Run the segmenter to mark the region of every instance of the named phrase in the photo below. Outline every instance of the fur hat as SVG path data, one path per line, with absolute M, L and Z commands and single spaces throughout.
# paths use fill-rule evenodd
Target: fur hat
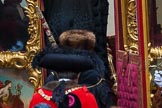
M 84 30 L 79 30 L 73 29 L 75 30 L 68 30 L 64 32 L 60 35 L 59 40 L 61 46 L 66 46 L 77 49 L 93 50 L 95 46 L 96 38 L 94 33 L 90 31 Z
M 61 48 L 65 50 L 60 52 L 60 48 L 50 49 L 43 50 L 39 55 L 35 57 L 32 64 L 35 64 L 32 66 L 35 67 L 34 65 L 35 65 L 49 69 L 60 72 L 66 71 L 79 72 L 81 72 L 94 68 L 92 61 L 89 57 L 83 56 L 79 54 L 72 54 L 73 50 L 75 51 L 76 49 L 78 50 L 85 50 L 89 51 L 94 49 L 96 40 L 94 33 L 90 31 L 84 30 L 79 30 L 73 29 L 75 30 L 68 30 L 62 33 L 59 38 L 60 46 Z M 48 50 L 53 50 L 53 52 L 52 52 Z M 67 52 L 71 52 L 68 55 Z M 82 51 L 80 52 L 84 53 Z M 68 51 L 67 50 L 68 48 Z

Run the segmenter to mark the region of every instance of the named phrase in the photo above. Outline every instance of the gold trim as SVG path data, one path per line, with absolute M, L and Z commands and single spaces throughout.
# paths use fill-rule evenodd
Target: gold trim
M 115 38 L 115 41 L 116 49 L 120 49 L 120 42 L 119 44 L 120 41 L 119 36 L 120 38 L 120 33 L 118 32 L 120 32 L 119 28 L 120 28 L 119 24 L 119 20 L 120 16 L 119 11 L 121 9 L 118 9 L 119 5 L 120 5 L 118 0 L 115 0 L 114 3 L 115 9 L 116 7 L 115 12 L 115 17 L 116 15 L 115 20 L 115 24 L 116 28 L 115 26 L 115 32 L 118 38 Z M 119 29 L 116 29 L 117 28 Z
M 123 33 L 124 45 L 127 45 L 127 37 L 126 39 L 127 35 L 127 25 L 126 27 L 127 23 L 127 20 L 126 22 L 127 18 L 127 10 L 126 12 L 127 4 L 127 0 L 123 0 L 122 2 L 121 0 L 121 4 L 122 16 L 122 21 Z
M 29 16 L 29 25 L 28 30 L 30 37 L 31 38 L 27 41 L 26 48 L 27 51 L 25 52 L 18 52 L 4 51 L 0 52 L 0 68 L 9 68 L 24 69 L 28 70 L 29 78 L 29 82 L 33 83 L 35 88 L 42 85 L 43 77 L 42 72 L 36 69 L 33 69 L 31 65 L 32 60 L 36 53 L 40 51 L 42 46 L 41 41 L 41 28 L 40 21 L 37 14 L 36 13 L 35 7 L 37 4 L 38 6 L 40 2 L 36 0 L 26 0 L 26 1 L 28 5 L 29 6 L 25 7 L 25 13 L 26 11 L 28 18 Z
M 89 86 L 87 86 L 88 89 L 91 88 L 98 86 L 102 81 L 105 81 L 105 79 L 101 78 L 96 84 Z
M 151 47 L 150 45 L 149 55 L 150 59 L 149 57 L 150 61 L 154 61 L 152 60 L 159 58 L 157 57 L 162 57 L 162 46 L 155 47 Z
M 124 45 L 125 51 L 130 52 L 127 54 L 134 54 L 139 55 L 139 44 L 138 33 L 138 29 L 137 12 L 137 0 L 123 0 L 125 1 L 121 1 L 122 15 L 122 21 L 123 33 Z M 142 94 L 143 96 L 142 84 L 143 80 L 142 79 L 142 75 L 141 64 L 139 67 L 139 80 L 140 80 L 139 84 L 139 88 L 142 88 L 140 89 L 139 90 L 140 97 L 139 100 L 139 104 L 142 108 L 143 107 L 143 103 L 142 100 L 143 102 L 142 96 L 143 98 Z
M 143 29 L 144 33 L 143 31 L 144 35 L 143 33 L 144 38 L 144 42 L 143 45 L 144 43 L 145 57 L 145 66 L 146 80 L 146 86 L 147 100 L 147 106 L 145 107 L 150 108 L 151 108 L 151 103 L 152 105 L 151 100 L 150 85 L 150 81 L 149 66 L 149 61 L 148 57 L 149 57 L 148 53 L 149 45 L 148 47 L 149 41 L 148 43 L 149 35 L 149 29 L 148 14 L 148 1 L 146 0 L 142 0 L 142 8 L 143 22 Z
M 122 10 L 122 19 L 123 35 L 124 43 L 124 47 L 126 51 L 128 50 L 132 52 L 133 53 L 137 53 L 137 55 L 139 51 L 138 50 L 138 35 L 137 20 L 136 15 L 137 11 L 136 4 L 136 0 L 125 0 L 121 2 L 122 8 L 121 6 Z
M 42 89 L 39 89 L 38 92 L 41 97 L 48 101 L 50 101 L 52 97 L 52 94 L 51 96 L 47 95 L 46 95 Z

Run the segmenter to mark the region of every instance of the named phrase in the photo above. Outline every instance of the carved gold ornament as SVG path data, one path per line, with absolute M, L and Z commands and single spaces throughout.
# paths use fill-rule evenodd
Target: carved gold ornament
M 26 0 L 27 4 L 27 7 L 25 7 L 25 13 L 26 11 L 28 18 L 29 16 L 29 25 L 28 30 L 30 37 L 26 44 L 26 51 L 24 52 L 17 51 L 19 52 L 4 51 L 0 52 L 0 68 L 11 68 L 22 69 L 26 69 L 28 71 L 29 77 L 29 82 L 33 83 L 35 88 L 42 85 L 42 82 L 43 76 L 40 70 L 32 68 L 31 63 L 33 58 L 41 49 L 42 44 L 41 43 L 41 28 L 40 21 L 37 14 L 36 13 L 35 6 L 38 5 L 39 5 L 39 1 L 35 0 Z
M 125 49 L 126 51 L 130 51 L 132 53 L 138 53 L 138 34 L 137 19 L 137 13 L 136 0 L 125 0 L 123 1 L 122 2 L 122 13 L 123 21 L 122 19 L 123 23 L 123 33 L 124 43 Z
M 128 0 L 128 6 L 127 21 L 127 27 L 128 33 L 127 38 L 128 42 L 127 40 L 128 44 L 127 42 L 128 48 L 132 51 L 133 51 L 137 52 L 138 50 L 138 34 L 137 25 L 137 21 L 136 12 L 137 14 L 136 1 L 134 0 Z

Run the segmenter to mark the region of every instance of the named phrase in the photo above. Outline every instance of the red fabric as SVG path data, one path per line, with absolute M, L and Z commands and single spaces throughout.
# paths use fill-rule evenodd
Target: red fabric
M 117 91 L 118 99 L 118 103 L 117 103 L 119 107 L 124 108 L 132 108 L 132 107 L 136 108 L 140 108 L 141 106 L 141 101 L 138 100 L 142 99 L 138 96 L 140 96 L 140 89 L 139 91 L 140 85 L 139 81 L 140 79 L 139 73 L 140 67 L 139 69 L 140 63 L 140 57 L 137 55 L 129 53 L 129 60 L 124 64 L 123 60 L 126 61 L 126 59 L 124 59 L 124 53 L 118 52 L 117 53 L 117 76 L 118 86 Z M 123 72 L 123 64 L 125 68 Z
M 80 107 L 83 108 L 98 108 L 98 107 L 97 103 L 93 94 L 89 92 L 87 88 L 84 86 L 83 87 L 79 89 L 72 92 L 73 94 L 77 95 L 80 101 L 82 106 Z
M 53 101 L 49 101 L 43 98 L 38 92 L 39 89 L 42 89 L 45 94 L 51 96 L 52 96 L 52 91 L 47 90 L 43 88 L 38 88 L 36 92 L 34 93 L 31 101 L 30 104 L 29 108 L 34 108 L 34 106 L 40 103 L 45 103 L 49 105 L 50 106 L 52 107 L 50 108 L 57 108 L 57 106 Z
M 72 92 L 73 94 L 77 95 L 81 103 L 81 107 L 84 108 L 98 108 L 97 102 L 96 102 L 95 98 L 92 93 L 91 94 L 85 86 L 83 86 L 83 87 Z M 47 90 L 43 88 L 38 88 L 36 92 L 34 93 L 31 101 L 30 104 L 29 108 L 34 108 L 34 106 L 40 103 L 45 103 L 51 106 L 51 108 L 58 108 L 56 104 L 52 101 L 47 101 L 46 99 L 42 98 L 38 92 L 39 89 L 42 89 L 45 94 L 50 96 L 52 95 L 52 91 Z
M 145 68 L 146 68 L 145 66 L 146 62 L 145 58 L 147 57 L 145 53 L 146 51 L 145 52 L 146 45 L 145 47 L 146 42 L 145 44 L 146 41 L 144 32 L 145 32 L 144 20 L 145 20 L 143 16 L 144 16 L 143 11 L 143 4 L 142 0 L 137 0 L 138 5 L 137 6 L 137 10 L 138 16 L 137 14 L 138 26 L 139 29 L 138 30 L 139 35 L 138 33 L 138 41 L 139 51 L 139 55 L 142 57 L 138 60 L 141 60 L 141 67 L 140 65 L 141 69 L 139 69 L 143 72 L 140 73 L 142 78 L 141 84 L 142 82 L 141 86 L 142 84 L 142 94 L 141 98 L 142 98 L 141 100 L 143 107 L 144 108 L 150 107 L 148 105 L 148 92 L 145 92 L 149 90 L 148 89 L 146 83 L 147 85 L 147 81 L 146 81 L 148 77 L 147 78 L 147 73 Z

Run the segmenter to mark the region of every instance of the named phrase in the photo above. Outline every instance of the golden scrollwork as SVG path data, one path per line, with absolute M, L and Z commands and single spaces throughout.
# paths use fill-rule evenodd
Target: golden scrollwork
M 126 18 L 127 22 L 126 20 L 127 24 L 127 34 L 125 38 L 125 41 L 127 42 L 125 42 L 127 47 L 130 51 L 134 53 L 138 53 L 138 35 L 137 24 L 136 11 L 137 13 L 136 2 L 135 0 L 128 0 L 127 3 L 127 14 Z
M 25 7 L 25 13 L 26 11 L 28 18 L 29 16 L 29 25 L 28 30 L 30 37 L 30 38 L 27 42 L 26 47 L 26 51 L 24 52 L 17 51 L 19 52 L 4 51 L 0 52 L 0 68 L 11 68 L 22 69 L 26 69 L 28 71 L 29 77 L 29 81 L 34 84 L 34 87 L 37 88 L 37 87 L 42 85 L 42 82 L 43 76 L 40 70 L 36 69 L 33 69 L 31 65 L 32 60 L 36 53 L 38 53 L 41 49 L 42 44 L 41 43 L 41 26 L 40 21 L 36 12 L 35 7 L 37 5 L 39 5 L 39 1 L 37 0 L 26 0 L 26 1 L 28 5 L 29 6 Z
M 155 47 L 150 47 L 149 53 L 149 57 L 150 61 L 154 61 L 152 60 L 156 59 L 160 57 L 161 59 L 162 55 L 162 46 L 159 46 Z
M 112 89 L 113 90 L 116 95 L 117 93 L 117 76 L 115 70 L 115 68 L 113 62 L 113 57 L 111 53 L 112 51 L 109 47 L 108 42 L 107 45 L 107 52 L 109 65 L 111 72 L 111 77 L 110 78 L 115 81 L 114 82 Z

